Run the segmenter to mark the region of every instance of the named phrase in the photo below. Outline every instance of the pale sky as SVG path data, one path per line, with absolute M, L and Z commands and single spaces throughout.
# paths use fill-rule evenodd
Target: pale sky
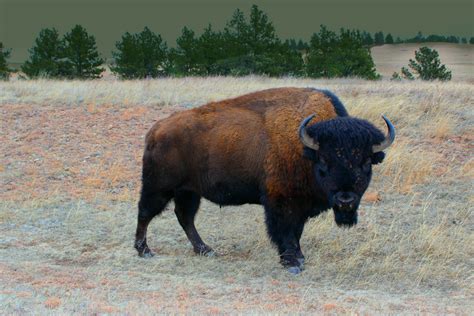
M 237 7 L 248 13 L 252 4 L 256 4 L 267 13 L 274 24 L 278 34 L 282 39 L 293 38 L 308 40 L 314 32 L 318 32 L 320 24 L 324 24 L 335 31 L 342 27 L 366 30 L 372 33 L 380 30 L 402 38 L 413 37 L 419 30 L 426 34 L 454 35 L 468 38 L 474 35 L 474 0 L 316 0 L 312 1 L 304 0 L 255 0 L 251 1 L 219 0 L 94 0 L 0 0 L 0 39 L 7 48 L 13 48 L 11 62 L 23 62 L 28 56 L 28 50 L 32 45 L 41 28 L 56 27 L 62 35 L 76 24 L 81 24 L 96 37 L 99 50 L 104 57 L 110 57 L 115 43 L 125 31 L 138 32 L 146 25 L 153 31 L 162 35 L 169 45 L 173 46 L 183 27 L 187 26 L 199 33 L 210 22 L 216 29 L 221 29 Z

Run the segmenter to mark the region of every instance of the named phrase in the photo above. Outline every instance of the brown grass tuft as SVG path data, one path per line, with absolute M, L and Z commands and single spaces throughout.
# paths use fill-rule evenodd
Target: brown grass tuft
M 50 309 L 55 309 L 61 305 L 61 300 L 57 297 L 49 297 L 44 303 L 45 307 L 49 308 Z

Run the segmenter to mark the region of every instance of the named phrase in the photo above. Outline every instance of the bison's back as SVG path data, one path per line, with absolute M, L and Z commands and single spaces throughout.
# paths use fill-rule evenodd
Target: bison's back
M 308 186 L 309 164 L 302 156 L 302 148 L 297 132 L 299 124 L 304 117 L 316 113 L 315 121 L 328 119 L 337 116 L 335 109 L 330 99 L 324 93 L 311 89 L 289 88 L 276 88 L 262 91 L 223 101 L 210 103 L 201 107 L 177 113 L 156 123 L 147 134 L 145 156 L 149 164 L 156 166 L 160 181 L 171 187 L 177 185 L 184 189 L 194 191 L 219 204 L 229 204 L 258 203 L 260 191 L 265 190 L 268 194 L 282 197 L 297 191 L 304 186 Z M 289 177 L 299 181 L 288 181 Z

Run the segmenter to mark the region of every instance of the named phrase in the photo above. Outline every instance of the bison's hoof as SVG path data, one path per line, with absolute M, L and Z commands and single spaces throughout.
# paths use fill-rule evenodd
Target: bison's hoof
M 299 261 L 300 266 L 303 266 L 305 262 L 305 258 L 304 257 L 300 257 L 298 258 L 297 259 L 298 263 Z
M 206 245 L 204 245 L 197 248 L 195 248 L 194 251 L 197 255 L 209 257 L 216 257 L 217 255 L 217 254 L 213 249 Z
M 142 252 L 139 253 L 139 256 L 143 258 L 152 258 L 154 255 L 155 254 L 148 249 L 148 251 Z
M 288 272 L 289 272 L 294 275 L 297 275 L 301 273 L 302 271 L 302 267 L 294 266 L 288 268 Z
M 212 258 L 210 257 L 216 257 L 219 255 L 214 251 L 212 250 L 204 254 L 202 255 L 204 256 Z

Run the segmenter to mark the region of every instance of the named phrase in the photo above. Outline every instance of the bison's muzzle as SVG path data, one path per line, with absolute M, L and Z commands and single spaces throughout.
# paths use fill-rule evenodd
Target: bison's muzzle
M 349 227 L 357 224 L 357 211 L 360 201 L 360 199 L 358 195 L 352 192 L 339 192 L 334 195 L 333 200 L 333 209 L 334 211 L 336 224 L 339 226 L 347 226 Z

